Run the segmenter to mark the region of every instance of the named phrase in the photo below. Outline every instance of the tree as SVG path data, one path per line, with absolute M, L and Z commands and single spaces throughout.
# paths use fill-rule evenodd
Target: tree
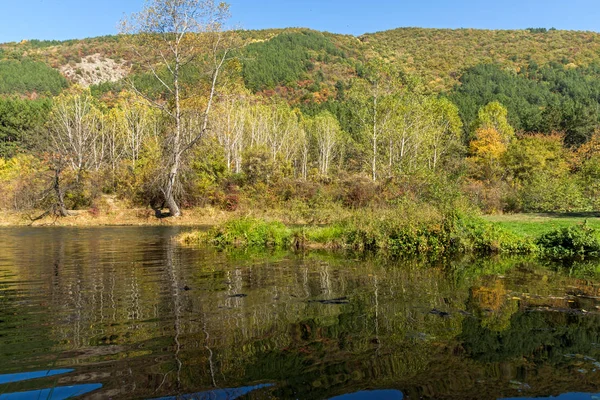
M 62 173 L 67 167 L 75 173 L 76 180 L 80 181 L 83 173 L 102 161 L 102 156 L 97 153 L 103 150 L 99 142 L 100 132 L 100 123 L 102 117 L 89 90 L 75 87 L 68 92 L 64 92 L 55 99 L 54 106 L 50 114 L 48 123 L 49 141 L 48 147 L 50 151 L 48 161 L 53 174 L 52 189 L 55 193 L 56 203 L 53 207 L 55 215 L 64 216 L 69 216 L 64 201 L 65 189 L 61 182 Z
M 4 98 L 0 97 L 0 157 L 9 158 L 22 151 L 30 149 L 36 136 L 38 136 L 47 118 L 52 103 L 50 99 L 28 100 L 22 99 L 18 97 L 12 97 Z
M 435 170 L 438 165 L 440 160 L 454 149 L 458 148 L 458 144 L 460 141 L 460 133 L 462 126 L 457 107 L 447 99 L 443 98 L 430 98 L 425 103 L 426 109 L 429 116 L 429 131 L 425 141 L 425 146 L 427 149 L 428 165 L 431 170 Z
M 327 176 L 330 168 L 331 162 L 335 154 L 334 153 L 335 148 L 341 144 L 341 135 L 342 135 L 338 120 L 330 113 L 325 111 L 316 116 L 311 124 L 312 132 L 317 144 L 319 156 L 319 171 L 323 176 Z
M 500 165 L 500 160 L 507 150 L 507 146 L 504 142 L 500 133 L 494 128 L 489 127 L 485 128 L 480 128 L 475 132 L 476 138 L 470 144 L 470 150 L 472 155 L 471 160 L 474 165 L 474 174 L 480 178 L 490 182 L 496 179 L 500 173 L 502 169 Z
M 508 123 L 508 111 L 501 103 L 494 101 L 481 108 L 478 113 L 478 116 L 474 123 L 473 132 L 480 130 L 495 130 L 500 136 L 500 138 L 505 145 L 508 145 L 515 137 L 515 132 L 513 127 Z
M 96 155 L 98 140 L 100 134 L 99 123 L 102 117 L 89 90 L 77 87 L 56 97 L 49 119 L 49 130 L 50 146 L 53 152 L 65 162 L 80 176 L 85 171 L 97 165 L 101 158 Z
M 176 192 L 179 182 L 181 169 L 188 153 L 205 135 L 209 127 L 209 118 L 221 71 L 225 65 L 229 52 L 223 26 L 229 16 L 229 6 L 225 3 L 217 3 L 213 0 L 147 0 L 144 9 L 123 21 L 121 32 L 128 35 L 144 69 L 159 83 L 163 90 L 161 98 L 154 98 L 148 93 L 144 93 L 136 87 L 135 80 L 131 80 L 132 88 L 154 106 L 162 111 L 171 120 L 171 126 L 165 136 L 162 155 L 164 168 L 161 188 L 165 202 L 171 216 L 180 216 L 181 212 L 176 199 Z M 201 94 L 202 101 L 190 101 L 200 96 L 182 83 L 183 70 L 196 62 L 205 84 Z M 201 116 L 196 110 L 186 109 L 183 105 L 187 102 L 202 104 Z M 200 124 L 186 123 L 187 117 Z
M 361 74 L 364 79 L 356 81 L 350 93 L 350 100 L 353 106 L 360 125 L 363 138 L 368 140 L 369 166 L 372 180 L 376 181 L 378 177 L 379 154 L 381 150 L 381 142 L 384 135 L 388 132 L 394 109 L 395 97 L 391 94 L 397 89 L 397 73 L 390 66 L 383 63 L 373 61 L 365 66 Z

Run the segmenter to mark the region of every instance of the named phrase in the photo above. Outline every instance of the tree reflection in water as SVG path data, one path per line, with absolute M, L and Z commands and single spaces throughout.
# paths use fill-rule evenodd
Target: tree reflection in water
M 0 394 L 79 384 L 102 384 L 90 396 L 120 398 L 167 398 L 188 393 L 238 393 L 246 398 L 358 398 L 386 393 L 397 398 L 484 398 L 554 396 L 565 392 L 600 392 L 600 324 L 597 298 L 600 294 L 595 276 L 573 277 L 559 269 L 522 259 L 467 259 L 441 262 L 360 260 L 350 255 L 270 253 L 262 254 L 222 253 L 207 249 L 179 247 L 171 239 L 177 228 L 53 228 L 0 230 L 0 238 L 5 245 L 0 250 L 0 374 L 67 368 L 74 370 L 59 376 L 0 385 Z

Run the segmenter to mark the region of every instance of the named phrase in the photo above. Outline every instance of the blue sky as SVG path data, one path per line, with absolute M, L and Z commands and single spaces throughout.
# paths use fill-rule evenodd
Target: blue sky
M 600 31 L 600 1 L 596 0 L 388 0 L 230 0 L 232 11 L 232 23 L 244 29 L 256 29 L 274 27 L 306 27 L 333 32 L 359 35 L 364 33 L 409 26 L 451 28 L 521 29 L 531 27 Z M 125 15 L 140 9 L 144 0 L 0 0 L 0 42 L 17 41 L 24 39 L 65 39 L 89 37 L 116 33 L 118 21 Z

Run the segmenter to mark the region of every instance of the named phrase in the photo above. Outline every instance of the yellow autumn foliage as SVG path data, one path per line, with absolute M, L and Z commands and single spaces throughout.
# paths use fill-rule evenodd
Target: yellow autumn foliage
M 507 147 L 498 131 L 493 128 L 488 127 L 484 128 L 481 128 L 476 131 L 476 138 L 471 142 L 470 147 L 471 152 L 475 158 L 486 160 L 497 160 L 507 151 Z

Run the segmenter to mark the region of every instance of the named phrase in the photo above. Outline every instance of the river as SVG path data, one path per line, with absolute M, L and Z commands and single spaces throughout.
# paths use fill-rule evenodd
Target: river
M 578 266 L 545 264 L 526 258 L 463 258 L 433 262 L 420 260 L 393 261 L 322 252 L 304 254 L 228 252 L 180 246 L 172 240 L 181 229 L 170 227 L 113 228 L 0 228 L 0 400 L 32 398 L 149 399 L 483 399 L 557 397 L 564 400 L 600 398 L 600 359 L 600 277 L 593 262 Z

